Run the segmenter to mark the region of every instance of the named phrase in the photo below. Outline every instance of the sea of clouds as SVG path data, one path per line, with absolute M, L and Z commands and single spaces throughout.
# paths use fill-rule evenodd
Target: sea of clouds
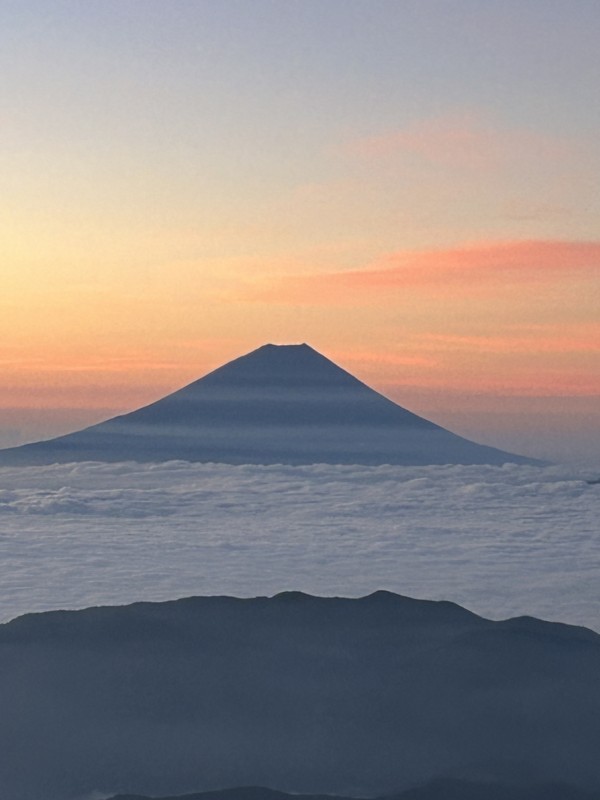
M 492 619 L 524 614 L 600 628 L 600 485 L 589 482 L 594 475 L 566 467 L 482 466 L 376 467 L 320 465 L 301 467 L 275 466 L 236 466 L 171 462 L 156 465 L 91 463 L 0 469 L 0 578 L 3 621 L 30 611 L 174 598 L 194 594 L 267 595 L 294 588 L 316 594 L 358 596 L 381 588 L 416 597 L 452 600 Z

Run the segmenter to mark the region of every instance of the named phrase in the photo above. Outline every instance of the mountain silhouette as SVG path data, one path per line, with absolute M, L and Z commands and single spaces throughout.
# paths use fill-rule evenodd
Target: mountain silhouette
M 534 460 L 470 442 L 407 410 L 379 394 L 306 344 L 277 346 L 268 344 L 219 368 L 204 377 L 146 407 L 65 436 L 0 451 L 0 464 L 43 464 L 86 460 L 107 461 L 148 461 L 183 460 L 207 462 L 270 464 L 275 463 L 296 464 L 327 463 L 376 465 L 385 463 L 405 465 L 534 463 Z
M 439 779 L 398 794 L 388 795 L 373 800 L 600 800 L 600 792 L 591 792 L 563 784 L 529 784 L 522 786 L 508 785 L 495 782 L 475 782 L 456 779 Z M 357 800 L 356 798 L 337 795 L 306 795 L 288 794 L 261 787 L 242 787 L 237 788 L 158 798 L 138 795 L 116 795 L 109 800 Z
M 587 629 L 524 617 L 498 622 L 486 620 L 452 603 L 417 600 L 382 591 L 359 599 L 318 597 L 288 591 L 270 598 L 195 597 L 177 601 L 30 614 L 0 626 L 0 787 L 9 800 L 60 800 L 120 794 L 170 796 L 226 786 L 270 786 L 291 793 L 373 797 L 399 793 L 441 777 L 510 785 L 566 784 L 596 793 L 600 788 L 600 636 Z M 478 794 L 450 794 L 414 794 L 409 798 L 474 797 Z M 488 796 L 520 799 L 515 793 Z

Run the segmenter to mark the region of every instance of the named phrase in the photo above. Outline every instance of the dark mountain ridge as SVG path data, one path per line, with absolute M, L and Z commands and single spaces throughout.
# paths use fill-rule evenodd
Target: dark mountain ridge
M 109 461 L 150 461 L 183 460 L 209 462 L 273 464 L 347 463 L 368 464 L 530 463 L 534 460 L 470 442 L 405 409 L 376 392 L 307 345 L 268 345 L 230 362 L 185 387 L 145 407 L 72 434 L 45 441 L 0 451 L 0 464 L 40 464 L 86 460 Z
M 464 781 L 457 779 L 439 779 L 398 794 L 388 795 L 373 800 L 600 800 L 600 792 L 591 792 L 562 784 L 542 784 L 522 786 L 510 786 L 497 783 Z M 357 800 L 357 798 L 345 797 L 337 795 L 306 795 L 288 794 L 261 787 L 242 787 L 238 788 L 159 798 L 137 795 L 118 795 L 109 800 Z
M 508 785 L 568 784 L 588 792 L 600 789 L 597 746 L 600 736 L 600 636 L 584 628 L 524 618 L 493 622 L 451 603 L 417 600 L 382 591 L 359 599 L 314 597 L 289 591 L 271 598 L 194 597 L 170 602 L 28 614 L 0 627 L 0 784 L 10 800 L 68 800 L 97 793 L 169 796 L 221 786 L 276 786 L 285 792 L 373 797 L 401 792 L 443 776 Z

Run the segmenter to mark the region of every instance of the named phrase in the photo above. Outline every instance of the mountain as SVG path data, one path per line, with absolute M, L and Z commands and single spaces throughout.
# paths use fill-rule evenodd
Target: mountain
M 454 779 L 439 779 L 401 793 L 373 799 L 377 800 L 600 800 L 600 792 L 591 792 L 562 784 L 538 784 L 522 786 L 506 785 L 489 782 L 473 782 Z M 305 795 L 289 794 L 258 787 L 243 787 L 239 788 L 159 798 L 146 797 L 139 795 L 116 795 L 109 800 L 355 800 L 357 799 L 333 795 Z
M 321 598 L 290 591 L 270 598 L 195 597 L 176 601 L 26 615 L 0 626 L 0 782 L 3 796 L 14 800 L 56 800 L 120 794 L 171 796 L 223 786 L 273 786 L 284 792 L 372 797 L 401 792 L 441 777 L 518 786 L 564 783 L 592 791 L 600 790 L 600 636 L 586 629 L 524 617 L 498 622 L 486 620 L 452 603 L 417 600 L 381 591 L 360 599 Z
M 206 462 L 271 464 L 350 463 L 373 465 L 386 463 L 411 465 L 456 463 L 471 464 L 533 463 L 532 460 L 468 441 L 412 413 L 374 391 L 306 344 L 281 346 L 268 344 L 219 368 L 178 391 L 146 407 L 69 435 L 0 451 L 0 464 L 41 464 L 87 460 L 108 461 L 146 461 L 185 460 Z
M 353 800 L 355 799 L 331 795 L 293 795 L 262 787 L 241 787 L 239 788 L 220 790 L 161 798 L 157 800 Z M 109 800 L 153 800 L 153 798 L 136 795 L 117 795 Z

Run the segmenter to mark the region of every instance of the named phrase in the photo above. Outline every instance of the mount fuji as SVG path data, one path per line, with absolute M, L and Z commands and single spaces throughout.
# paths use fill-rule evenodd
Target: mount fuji
M 185 387 L 145 407 L 65 436 L 0 451 L 0 465 L 25 465 L 83 461 L 123 461 L 156 462 L 176 460 L 238 464 L 310 464 L 315 463 L 381 465 L 477 464 L 536 463 L 534 460 L 471 442 L 409 411 L 376 392 L 306 344 L 292 345 L 267 344 L 230 362 Z

